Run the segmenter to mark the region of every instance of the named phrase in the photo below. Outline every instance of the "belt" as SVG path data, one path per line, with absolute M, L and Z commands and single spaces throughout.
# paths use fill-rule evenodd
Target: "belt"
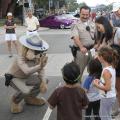
M 34 30 L 28 30 L 29 32 L 33 32 L 38 30 L 36 29 Z
M 84 45 L 84 47 L 88 50 L 92 49 L 94 45 L 86 45 L 88 46 Z
M 84 47 L 88 50 L 92 49 L 94 45 L 86 45 L 88 46 L 84 45 Z M 76 50 L 80 50 L 79 47 L 74 46 Z

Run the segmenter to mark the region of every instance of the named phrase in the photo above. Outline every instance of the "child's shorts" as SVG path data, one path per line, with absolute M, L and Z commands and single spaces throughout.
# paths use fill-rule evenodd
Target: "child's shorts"
M 16 34 L 14 33 L 12 34 L 5 34 L 5 41 L 13 41 L 17 40 Z

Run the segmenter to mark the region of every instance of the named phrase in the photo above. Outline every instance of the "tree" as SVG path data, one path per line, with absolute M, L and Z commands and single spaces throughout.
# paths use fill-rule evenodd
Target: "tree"
M 41 8 L 46 8 L 48 6 L 49 2 L 49 0 L 33 0 L 36 4 L 37 2 L 37 5 Z
M 8 5 L 7 12 L 11 11 L 13 13 L 15 9 L 15 7 L 17 0 L 11 0 L 11 1 Z
M 65 3 L 67 7 L 68 11 L 72 12 L 76 10 L 78 7 L 78 5 L 77 0 L 65 0 Z
M 114 4 L 108 4 L 110 5 L 106 6 L 107 11 L 112 11 L 113 5 Z
M 87 3 L 83 2 L 79 4 L 79 8 L 82 8 L 80 7 L 87 5 L 85 4 Z

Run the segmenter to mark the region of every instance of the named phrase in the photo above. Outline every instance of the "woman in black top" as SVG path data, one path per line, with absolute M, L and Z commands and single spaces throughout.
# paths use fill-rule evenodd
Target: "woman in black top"
M 12 43 L 15 45 L 16 51 L 19 51 L 17 49 L 17 45 L 16 40 L 17 40 L 15 31 L 16 25 L 13 19 L 12 13 L 9 12 L 7 15 L 7 19 L 5 23 L 4 28 L 6 29 L 5 40 L 7 43 L 9 55 L 9 57 L 12 57 L 11 42 Z

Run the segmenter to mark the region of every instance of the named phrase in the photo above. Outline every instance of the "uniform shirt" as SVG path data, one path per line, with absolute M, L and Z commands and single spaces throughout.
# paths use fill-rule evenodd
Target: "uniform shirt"
M 15 23 L 14 20 L 6 20 L 5 23 L 6 26 L 14 26 Z M 15 33 L 15 29 L 14 28 L 12 29 L 6 29 L 6 33 L 11 34 Z
M 82 110 L 87 104 L 88 106 L 88 99 L 86 95 L 84 90 L 78 86 L 79 87 L 74 88 L 70 88 L 63 86 L 64 87 L 60 87 L 55 90 L 48 100 L 48 103 L 53 107 L 57 106 L 57 120 L 82 120 Z
M 95 26 L 95 25 L 92 21 L 88 21 L 87 24 L 88 25 L 84 24 L 85 23 L 81 21 L 81 20 L 77 22 L 74 26 L 73 28 L 72 26 L 71 33 L 71 37 L 75 37 L 73 36 L 79 37 L 82 44 L 86 46 L 89 46 L 94 44 L 94 39 L 93 41 L 90 35 L 91 32 L 91 34 L 94 38 Z M 86 29 L 86 26 L 88 26 L 90 27 L 90 34 Z
M 27 30 L 32 31 L 37 29 L 37 25 L 39 25 L 39 22 L 37 18 L 38 17 L 32 16 L 32 18 L 27 17 L 25 20 L 25 21 L 27 25 Z

